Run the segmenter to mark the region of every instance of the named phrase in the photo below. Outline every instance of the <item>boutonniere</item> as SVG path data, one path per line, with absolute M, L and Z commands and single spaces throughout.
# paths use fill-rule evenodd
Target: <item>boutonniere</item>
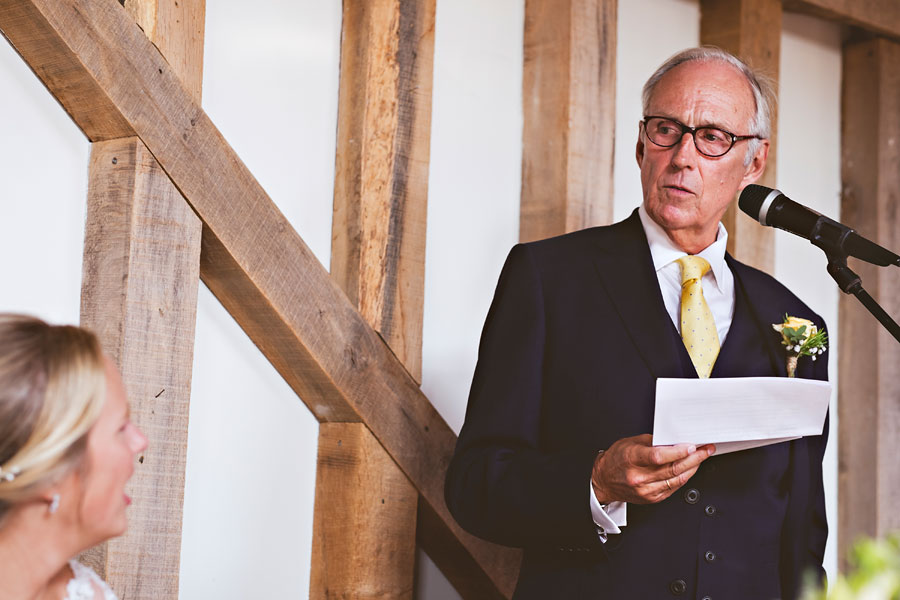
M 794 377 L 799 357 L 804 356 L 810 356 L 813 362 L 827 349 L 827 334 L 824 329 L 820 331 L 812 321 L 791 316 L 786 314 L 783 323 L 773 324 L 773 329 L 781 334 L 781 342 L 786 348 L 787 355 L 786 362 L 788 377 Z

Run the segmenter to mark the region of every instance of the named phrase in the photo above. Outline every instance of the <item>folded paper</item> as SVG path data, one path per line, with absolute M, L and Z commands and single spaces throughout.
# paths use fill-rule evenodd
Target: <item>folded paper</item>
M 821 435 L 831 393 L 830 383 L 815 380 L 768 377 L 683 379 L 659 378 L 657 382 L 653 435 L 653 445 L 669 445 L 683 443 L 698 444 L 715 443 L 718 454 L 781 442 L 807 435 Z

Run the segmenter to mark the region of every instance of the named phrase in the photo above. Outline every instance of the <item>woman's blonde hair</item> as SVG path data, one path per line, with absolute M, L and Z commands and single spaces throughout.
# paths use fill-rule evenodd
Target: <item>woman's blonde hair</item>
M 99 417 L 104 401 L 106 388 L 105 369 L 102 351 L 96 336 L 88 330 L 73 326 L 52 326 L 39 319 L 23 315 L 0 313 L 0 520 L 15 503 L 33 498 L 41 489 L 56 482 L 79 465 L 85 451 L 88 432 Z

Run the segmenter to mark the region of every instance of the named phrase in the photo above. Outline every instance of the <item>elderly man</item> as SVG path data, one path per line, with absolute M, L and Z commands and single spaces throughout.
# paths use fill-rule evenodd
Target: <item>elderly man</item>
M 738 191 L 759 178 L 766 164 L 770 124 L 767 88 L 747 66 L 726 52 L 709 47 L 683 51 L 662 65 L 645 85 L 636 152 L 643 190 L 643 203 L 626 221 L 513 248 L 504 267 L 484 329 L 465 422 L 447 477 L 446 500 L 461 526 L 491 542 L 526 548 L 515 598 L 661 598 L 670 596 L 717 600 L 795 598 L 805 572 L 821 576 L 826 532 L 821 467 L 825 435 L 716 456 L 714 446 L 651 446 L 656 378 L 785 376 L 785 352 L 773 327 L 786 313 L 825 325 L 807 306 L 771 277 L 738 262 L 726 253 L 727 232 L 719 221 Z M 827 379 L 826 362 L 806 359 L 798 366 L 797 377 Z

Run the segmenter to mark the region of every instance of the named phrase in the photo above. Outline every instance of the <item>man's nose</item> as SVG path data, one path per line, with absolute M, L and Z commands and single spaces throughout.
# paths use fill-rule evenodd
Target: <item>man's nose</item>
M 689 167 L 695 165 L 698 156 L 698 152 L 695 145 L 693 135 L 689 132 L 684 132 L 678 144 L 674 145 L 674 153 L 672 159 L 672 164 L 679 168 Z

